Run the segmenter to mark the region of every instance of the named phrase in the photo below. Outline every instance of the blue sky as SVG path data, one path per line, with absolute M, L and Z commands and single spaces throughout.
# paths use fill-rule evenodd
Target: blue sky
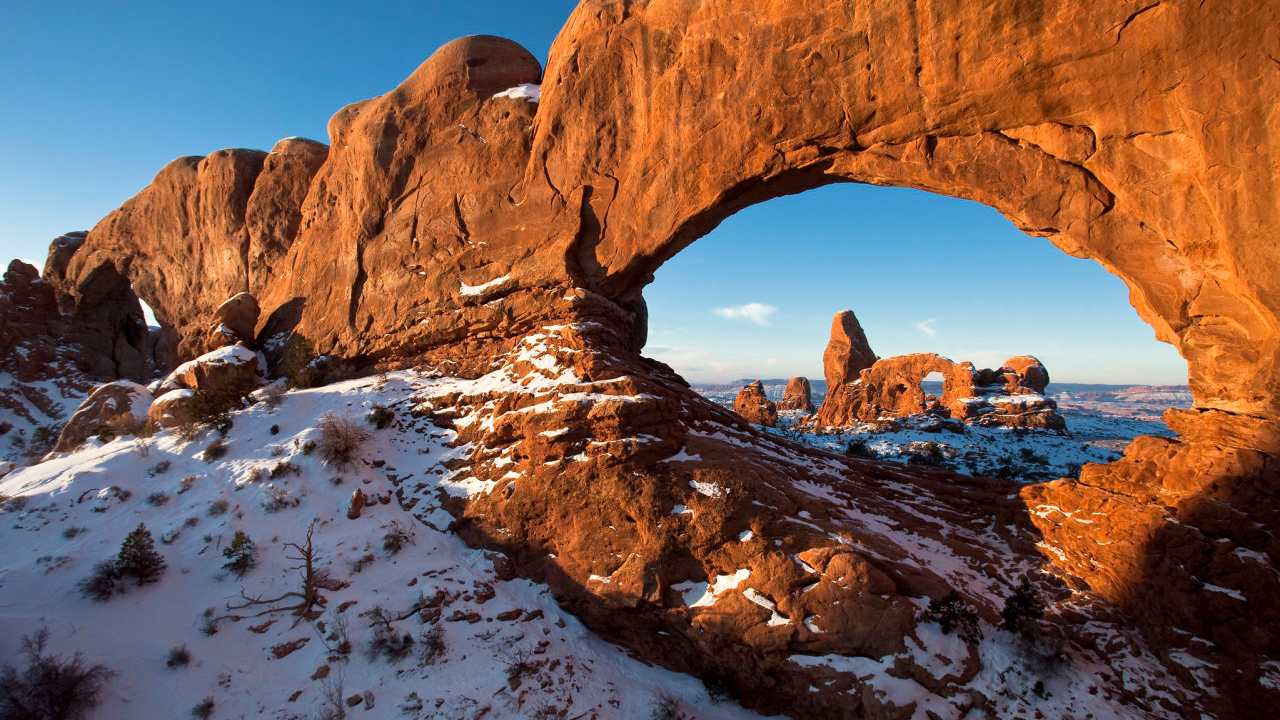
M 280 138 L 297 135 L 326 141 L 327 119 L 341 106 L 391 90 L 438 46 L 464 34 L 485 33 L 515 38 L 542 60 L 575 2 L 178 3 L 52 2 L 10 4 L 0 30 L 0 186 L 0 255 L 43 261 L 49 240 L 66 230 L 85 229 L 144 187 L 164 164 L 181 155 L 203 155 L 229 146 L 268 149 Z M 645 293 L 651 308 L 649 355 L 669 362 L 694 382 L 800 374 L 821 378 L 821 357 L 832 313 L 849 307 L 857 312 L 876 351 L 882 356 L 927 350 L 985 365 L 1019 353 L 1036 354 L 1060 381 L 1185 383 L 1186 364 L 1134 314 L 1123 285 L 1092 262 L 1072 259 L 1042 240 L 1024 237 L 992 209 L 908 190 L 843 185 L 776 200 L 741 212 L 668 263 Z

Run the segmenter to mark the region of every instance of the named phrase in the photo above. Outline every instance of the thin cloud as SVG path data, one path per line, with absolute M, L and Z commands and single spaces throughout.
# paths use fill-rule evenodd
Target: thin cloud
M 932 325 L 938 321 L 932 318 L 916 323 L 915 327 L 922 332 L 931 337 L 937 337 L 937 330 Z
M 733 320 L 744 319 L 763 327 L 770 326 L 769 316 L 777 311 L 776 307 L 760 303 L 750 303 L 744 305 L 714 309 L 714 313 L 724 318 Z

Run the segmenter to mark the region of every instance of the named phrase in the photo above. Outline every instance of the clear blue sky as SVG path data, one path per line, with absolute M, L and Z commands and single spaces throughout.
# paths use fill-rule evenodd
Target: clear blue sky
M 49 2 L 9 4 L 0 32 L 0 255 L 43 261 L 49 240 L 65 231 L 87 228 L 138 191 L 171 159 L 231 147 L 269 148 L 280 138 L 297 135 L 325 141 L 327 120 L 340 106 L 391 90 L 439 45 L 466 34 L 485 33 L 515 38 L 542 60 L 575 2 L 299 2 L 295 3 Z M 845 185 L 781 199 L 743 211 L 667 264 L 645 294 L 651 307 L 650 355 L 669 362 L 693 381 L 804 374 L 821 378 L 821 357 L 832 313 L 847 307 L 856 311 L 881 356 L 927 350 L 985 365 L 1019 353 L 1037 354 L 1060 381 L 1185 383 L 1186 365 L 1135 316 L 1122 284 L 1093 263 L 1072 259 L 1042 240 L 1027 238 L 987 207 L 910 191 Z M 752 303 L 777 308 L 772 312 L 718 313 Z

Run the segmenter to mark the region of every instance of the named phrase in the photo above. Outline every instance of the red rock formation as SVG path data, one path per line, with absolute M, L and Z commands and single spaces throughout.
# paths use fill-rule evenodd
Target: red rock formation
M 860 372 L 872 366 L 877 359 L 853 311 L 847 310 L 836 314 L 833 318 L 829 341 L 823 356 L 824 373 L 829 389 L 857 379 Z
M 58 452 L 71 452 L 104 425 L 117 433 L 134 432 L 145 420 L 153 399 L 151 392 L 141 385 L 128 381 L 116 381 L 98 387 L 91 392 L 62 429 L 54 449 Z
M 812 402 L 810 382 L 804 377 L 794 377 L 787 383 L 782 399 L 777 408 L 780 411 L 791 411 L 812 412 L 814 408 Z
M 767 398 L 762 381 L 757 380 L 745 386 L 737 395 L 734 402 L 734 411 L 749 423 L 772 427 L 776 425 L 777 415 L 777 406 Z
M 255 330 L 260 314 L 260 308 L 255 298 L 249 293 L 239 293 L 220 304 L 214 313 L 214 322 L 210 329 L 209 336 L 210 349 L 214 349 L 230 344 L 241 343 L 247 346 L 254 345 Z
M 1037 359 L 1027 356 L 1014 357 L 998 370 L 977 369 L 969 362 L 956 363 L 935 354 L 919 353 L 879 360 L 851 382 L 829 387 L 825 401 L 812 422 L 818 427 L 843 426 L 886 418 L 926 413 L 955 418 L 978 425 L 1065 430 L 1065 421 L 1056 411 L 1056 403 L 1039 393 L 1048 384 L 1048 372 Z M 925 394 L 920 383 L 934 372 L 943 374 L 943 396 L 939 398 Z
M 1273 100 L 1280 85 L 1271 49 L 1280 46 L 1280 8 L 1259 3 L 1025 3 L 849 3 L 832 0 L 648 3 L 584 0 L 552 47 L 544 79 L 533 57 L 510 41 L 472 37 L 443 47 L 392 93 L 342 109 L 329 124 L 332 148 L 317 171 L 312 161 L 279 166 L 287 191 L 264 193 L 259 218 L 279 218 L 262 288 L 250 287 L 248 204 L 269 160 L 261 153 L 234 151 L 177 161 L 49 268 L 45 275 L 77 317 L 104 321 L 79 326 L 116 371 L 130 370 L 129 309 L 110 298 L 131 281 L 169 329 L 174 359 L 192 357 L 211 309 L 233 293 L 252 290 L 263 306 L 263 337 L 295 332 L 356 368 L 387 362 L 437 362 L 446 373 L 477 376 L 547 327 L 570 328 L 561 349 L 582 380 L 615 400 L 514 419 L 493 405 L 495 427 L 467 429 L 492 445 L 518 444 L 528 472 L 514 490 L 458 503 L 459 524 L 474 543 L 509 551 L 519 572 L 547 581 L 590 626 L 680 670 L 724 672 L 758 707 L 811 716 L 894 713 L 875 693 L 811 692 L 814 673 L 782 660 L 813 637 L 764 622 L 764 607 L 735 594 L 725 615 L 675 606 L 666 584 L 749 568 L 780 613 L 811 612 L 786 558 L 849 536 L 874 548 L 861 559 L 880 568 L 904 596 L 847 595 L 849 602 L 885 618 L 889 631 L 817 640 L 852 656 L 906 632 L 906 597 L 935 596 L 946 580 L 908 561 L 911 552 L 868 530 L 870 515 L 914 527 L 922 521 L 888 500 L 921 497 L 938 525 L 958 533 L 976 521 L 1000 535 L 950 541 L 987 584 L 995 567 L 1044 565 L 1090 600 L 1066 612 L 1077 619 L 1112 617 L 1107 601 L 1129 610 L 1164 657 L 1200 662 L 1195 674 L 1172 659 L 1164 667 L 1183 680 L 1168 695 L 1190 712 L 1243 718 L 1280 701 L 1263 663 L 1279 661 L 1280 627 L 1265 608 L 1280 607 L 1280 584 L 1274 575 L 1280 404 L 1280 256 Z M 1136 311 L 1187 358 L 1196 408 L 1169 417 L 1181 438 L 1136 442 L 1118 464 L 1086 468 L 1080 480 L 1028 487 L 1015 508 L 1007 485 L 953 487 L 954 480 L 853 462 L 817 501 L 792 481 L 805 474 L 741 452 L 756 436 L 729 434 L 734 418 L 708 408 L 638 353 L 644 336 L 642 291 L 660 265 L 734 212 L 755 202 L 840 181 L 912 187 L 982 202 L 1072 255 L 1095 259 L 1126 282 Z M 747 518 L 769 524 L 785 549 L 732 543 Z M 591 436 L 615 449 L 572 463 L 562 450 Z M 543 83 L 541 103 L 495 95 L 521 82 Z M 720 501 L 681 486 L 694 481 L 728 487 L 747 477 Z M 802 508 L 823 524 L 819 535 L 785 519 Z M 618 584 L 589 591 L 590 576 L 611 573 Z M 763 495 L 779 510 L 768 516 L 745 499 Z M 675 499 L 695 512 L 693 521 L 666 508 Z M 790 447 L 796 458 L 822 463 L 826 456 Z M 516 393 L 498 402 L 504 408 L 535 400 Z M 698 461 L 661 463 L 681 450 Z M 295 215 L 298 234 L 279 257 Z M 538 433 L 570 428 L 558 441 Z

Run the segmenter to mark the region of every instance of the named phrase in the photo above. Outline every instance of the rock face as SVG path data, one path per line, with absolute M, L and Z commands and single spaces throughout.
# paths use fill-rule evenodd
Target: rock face
M 1043 567 L 1089 602 L 1068 610 L 1089 619 L 1130 616 L 1162 657 L 1173 704 L 1224 717 L 1249 717 L 1280 702 L 1269 663 L 1279 662 L 1276 483 L 1280 482 L 1280 261 L 1275 98 L 1280 87 L 1272 49 L 1280 45 L 1280 7 L 1255 3 L 1021 2 L 855 3 L 832 0 L 649 3 L 584 0 L 552 46 L 545 74 L 528 51 L 496 37 L 467 38 L 444 46 L 394 91 L 340 110 L 330 122 L 331 149 L 290 142 L 291 160 L 242 149 L 177 160 L 84 238 L 54 248 L 45 272 L 77 341 L 93 349 L 93 371 L 121 377 L 139 369 L 144 356 L 128 285 L 154 308 L 166 332 L 156 351 L 167 367 L 200 354 L 208 316 L 226 297 L 249 290 L 262 304 L 258 335 L 275 343 L 301 336 L 354 371 L 394 363 L 432 364 L 453 375 L 477 377 L 561 330 L 560 350 L 579 380 L 612 399 L 602 407 L 568 403 L 551 417 L 504 417 L 514 398 L 493 405 L 495 427 L 464 430 L 498 444 L 519 443 L 523 459 L 556 461 L 557 448 L 589 437 L 608 438 L 615 452 L 530 472 L 515 491 L 457 501 L 457 522 L 473 543 L 509 552 L 519 573 L 548 581 L 589 626 L 675 668 L 724 675 L 754 706 L 818 717 L 907 715 L 875 695 L 810 690 L 815 672 L 783 659 L 804 648 L 864 657 L 902 630 L 914 601 L 943 594 L 947 579 L 902 560 L 912 553 L 866 530 L 870 514 L 919 523 L 885 498 L 923 495 L 937 523 L 959 530 L 978 522 L 1016 530 L 951 548 L 968 559 L 985 552 L 1003 567 Z M 982 202 L 1073 256 L 1094 259 L 1125 281 L 1138 314 L 1186 358 L 1196 407 L 1168 416 L 1180 438 L 1136 441 L 1117 464 L 1085 467 L 1080 479 L 1012 489 L 847 463 L 829 504 L 805 494 L 771 461 L 741 452 L 750 439 L 707 440 L 736 421 L 705 407 L 656 363 L 640 358 L 645 316 L 642 291 L 661 264 L 744 206 L 836 182 L 907 186 Z M 765 606 L 738 592 L 725 615 L 675 606 L 665 580 L 704 582 L 745 569 L 765 580 L 754 590 L 788 614 L 811 611 L 787 559 L 833 540 L 854 536 L 882 549 L 859 558 L 892 579 L 901 596 L 848 595 L 886 621 L 891 632 L 826 635 L 773 621 Z M 769 493 L 787 552 L 733 542 L 757 516 L 745 493 Z M 694 519 L 671 536 L 650 531 L 672 515 L 667 507 L 641 523 L 629 512 L 677 486 Z M 959 585 L 993 617 L 1000 579 Z M 812 537 L 780 515 L 802 507 L 825 525 Z M 683 487 L 726 487 L 737 476 L 757 479 L 716 500 Z M 502 92 L 521 83 L 542 83 L 540 103 Z M 581 524 L 584 506 L 626 532 Z M 1030 389 L 1038 383 L 1029 368 L 1009 368 Z M 634 558 L 618 568 L 593 565 L 610 557 Z M 936 695 L 953 686 L 919 676 Z M 906 400 L 874 394 L 889 409 Z M 560 441 L 539 434 L 571 427 Z M 815 463 L 816 452 L 786 450 Z
M 117 433 L 133 432 L 144 422 L 153 399 L 151 392 L 145 387 L 130 381 L 117 381 L 99 386 L 93 390 L 62 429 L 55 448 L 59 452 L 71 452 L 104 425 Z
M 824 374 L 829 389 L 857 379 L 861 371 L 872 366 L 877 359 L 853 311 L 847 310 L 838 313 L 834 316 L 829 341 L 823 356 Z
M 879 360 L 851 382 L 829 387 L 826 399 L 812 422 L 818 427 L 843 426 L 890 417 L 901 417 L 923 413 L 955 418 L 977 425 L 1066 430 L 1066 425 L 1054 401 L 1040 394 L 1048 383 L 1048 372 L 1036 358 L 1020 355 L 1007 361 L 999 370 L 977 369 L 969 362 L 956 363 L 935 354 L 919 353 Z M 943 375 L 943 396 L 939 398 L 925 393 L 920 383 L 933 372 Z
M 734 399 L 734 411 L 750 423 L 772 427 L 776 425 L 778 411 L 776 405 L 768 399 L 762 382 L 757 380 L 745 386 Z
M 791 411 L 812 412 L 814 408 L 812 401 L 810 382 L 804 377 L 795 377 L 789 380 L 780 403 L 777 408 L 780 411 Z

